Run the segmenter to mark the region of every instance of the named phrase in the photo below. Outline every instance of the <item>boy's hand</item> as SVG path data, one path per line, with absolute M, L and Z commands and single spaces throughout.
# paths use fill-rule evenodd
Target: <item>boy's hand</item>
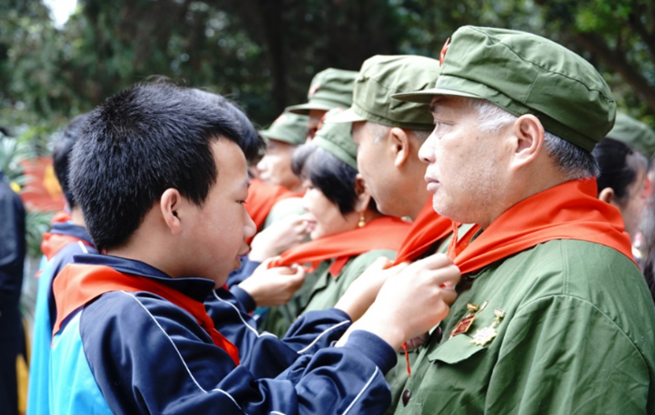
M 254 261 L 262 262 L 268 259 L 279 255 L 288 249 L 293 247 L 303 242 L 311 231 L 311 223 L 305 215 L 295 215 L 276 222 L 256 235 L 251 244 L 251 250 L 249 254 L 249 258 Z
M 402 270 L 407 267 L 406 263 L 391 267 L 392 263 L 387 257 L 379 257 L 367 267 L 365 271 L 355 280 L 351 284 L 345 293 L 339 300 L 335 307 L 347 313 L 353 322 L 359 319 L 366 311 L 375 300 L 381 287 L 389 277 L 398 273 Z
M 436 254 L 407 266 L 398 274 L 390 276 L 381 289 L 375 301 L 361 319 L 354 323 L 337 345 L 343 344 L 349 332 L 357 329 L 370 331 L 389 343 L 394 349 L 398 350 L 403 342 L 423 334 L 436 325 L 448 315 L 452 303 L 456 298 L 455 285 L 459 282 L 460 276 L 459 269 L 444 254 Z
M 238 285 L 251 295 L 257 305 L 261 307 L 279 306 L 287 303 L 293 295 L 303 284 L 305 277 L 305 271 L 301 266 L 293 265 L 289 267 L 278 267 L 267 269 L 268 263 L 275 258 L 271 258 L 260 265 L 251 276 Z

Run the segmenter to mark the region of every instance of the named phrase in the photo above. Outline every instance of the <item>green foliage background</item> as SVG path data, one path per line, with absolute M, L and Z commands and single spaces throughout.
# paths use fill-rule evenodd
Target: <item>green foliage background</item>
M 503 27 L 525 30 L 546 36 L 575 50 L 599 68 L 616 93 L 622 109 L 651 125 L 655 125 L 655 6 L 651 0 L 517 0 L 461 0 L 457 2 L 430 0 L 140 0 L 80 0 L 76 12 L 62 28 L 54 27 L 46 7 L 38 0 L 4 0 L 0 6 L 0 125 L 11 129 L 25 124 L 47 135 L 59 128 L 71 117 L 92 108 L 114 92 L 154 75 L 164 75 L 181 84 L 207 88 L 224 94 L 239 102 L 256 122 L 266 125 L 288 105 L 303 102 L 310 79 L 318 71 L 328 66 L 357 70 L 365 58 L 375 54 L 411 53 L 435 57 L 447 37 L 459 26 L 469 24 Z
M 655 0 L 247 0 L 80 0 L 76 11 L 62 28 L 55 27 L 42 0 L 1 0 L 0 5 L 0 127 L 14 138 L 0 139 L 0 167 L 13 181 L 22 182 L 18 160 L 48 153 L 59 132 L 73 116 L 91 110 L 114 92 L 158 74 L 183 85 L 204 88 L 224 94 L 239 103 L 257 125 L 267 125 L 288 105 L 304 102 L 311 77 L 326 67 L 358 70 L 364 60 L 375 54 L 418 54 L 436 58 L 445 40 L 461 25 L 504 27 L 543 35 L 576 51 L 596 66 L 611 86 L 621 110 L 655 127 Z M 28 218 L 28 239 L 32 258 L 38 258 L 41 235 L 48 227 L 50 216 L 33 211 Z M 36 279 L 27 277 L 23 310 L 28 316 L 33 305 Z

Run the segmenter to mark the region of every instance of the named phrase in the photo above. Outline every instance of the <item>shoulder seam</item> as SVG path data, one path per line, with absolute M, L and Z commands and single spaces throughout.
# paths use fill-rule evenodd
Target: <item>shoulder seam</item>
M 215 290 L 212 291 L 214 297 L 219 301 L 227 304 L 234 309 L 242 323 L 251 331 L 258 337 L 260 337 L 260 335 L 256 329 L 251 326 L 245 321 L 238 308 L 233 304 L 223 299 L 218 296 Z
M 610 322 L 616 329 L 619 332 L 627 339 L 639 356 L 643 364 L 647 368 L 649 364 L 645 361 L 643 353 L 637 346 L 631 337 L 608 315 L 589 300 L 569 294 L 553 294 L 536 298 L 522 305 L 517 308 L 514 317 L 520 313 L 522 309 L 539 301 L 553 299 L 557 297 L 570 298 L 589 305 Z

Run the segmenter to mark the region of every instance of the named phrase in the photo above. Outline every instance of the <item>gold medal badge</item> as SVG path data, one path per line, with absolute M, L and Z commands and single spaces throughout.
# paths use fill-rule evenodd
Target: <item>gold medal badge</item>
M 495 310 L 495 317 L 491 325 L 478 330 L 474 335 L 470 343 L 480 346 L 484 346 L 493 340 L 497 335 L 496 329 L 505 315 L 505 312 L 497 308 Z

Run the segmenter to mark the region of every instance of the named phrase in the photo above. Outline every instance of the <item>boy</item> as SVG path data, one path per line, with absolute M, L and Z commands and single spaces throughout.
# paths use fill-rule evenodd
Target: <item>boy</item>
M 85 253 L 97 253 L 94 245 L 84 226 L 84 219 L 80 208 L 75 201 L 69 185 L 68 172 L 70 155 L 88 117 L 88 113 L 74 118 L 64 132 L 62 137 L 55 145 L 53 152 L 53 162 L 55 173 L 63 191 L 70 213 L 70 220 L 54 223 L 50 231 L 44 234 L 41 246 L 44 255 L 43 264 L 38 275 L 38 290 L 35 311 L 28 395 L 27 414 L 49 414 L 49 400 L 48 396 L 49 384 L 49 360 L 53 326 L 56 319 L 56 310 L 52 287 L 54 279 L 64 266 L 72 261 L 74 255 Z
M 74 150 L 71 178 L 74 195 L 83 210 L 88 230 L 99 250 L 108 255 L 82 255 L 64 269 L 55 282 L 57 316 L 50 371 L 61 379 L 52 387 L 51 408 L 54 413 L 349 413 L 381 414 L 391 400 L 383 375 L 395 362 L 395 351 L 404 341 L 428 330 L 446 315 L 460 274 L 442 255 L 409 266 L 406 272 L 390 278 L 378 294 L 374 288 L 378 282 L 362 280 L 333 309 L 308 314 L 297 321 L 284 340 L 255 332 L 251 319 L 232 304 L 229 291 L 219 288 L 249 248 L 244 241 L 256 231 L 244 207 L 248 183 L 246 158 L 256 151 L 256 144 L 245 138 L 229 104 L 213 105 L 189 91 L 168 85 L 138 85 L 113 96 L 91 114 L 88 129 Z M 327 346 L 338 339 L 336 347 Z

